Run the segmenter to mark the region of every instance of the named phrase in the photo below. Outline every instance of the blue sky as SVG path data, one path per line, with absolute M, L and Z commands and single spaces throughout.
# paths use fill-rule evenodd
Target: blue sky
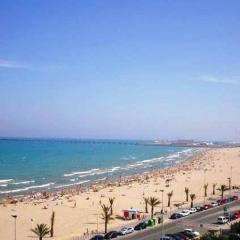
M 240 4 L 239 0 L 211 1 L 93 1 L 56 1 L 52 0 L 32 1 L 6 1 L 0 1 L 0 136 L 21 137 L 69 137 L 92 138 L 124 138 L 139 139 L 166 138 L 170 139 L 181 138 L 232 140 L 240 140 L 240 13 Z

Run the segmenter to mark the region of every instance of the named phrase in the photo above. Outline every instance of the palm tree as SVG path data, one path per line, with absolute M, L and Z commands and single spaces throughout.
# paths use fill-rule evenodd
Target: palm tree
M 154 208 L 155 207 L 160 204 L 160 202 L 157 198 L 153 197 L 150 197 L 149 200 L 149 204 L 151 207 L 151 218 L 153 218 Z
M 195 198 L 196 200 L 196 195 L 194 194 L 190 194 L 191 204 L 191 209 L 193 206 L 193 202 Z
M 54 233 L 54 229 L 55 217 L 55 211 L 53 211 L 51 217 L 51 224 L 50 233 L 50 237 L 53 237 Z
M 102 208 L 102 212 L 103 210 L 102 215 L 103 220 L 104 218 L 105 226 L 105 233 L 107 233 L 107 225 L 109 221 L 111 216 L 110 209 L 112 207 L 108 206 L 104 205 L 106 204 L 102 204 L 101 206 Z
M 113 205 L 115 198 L 114 196 L 113 198 L 109 198 L 110 208 L 111 212 L 111 216 L 113 213 Z
M 37 235 L 39 239 L 40 240 L 41 240 L 47 235 L 50 233 L 50 229 L 48 228 L 46 224 L 37 224 L 37 226 L 33 229 L 30 230 Z
M 171 198 L 173 195 L 173 191 L 172 191 L 167 194 L 168 196 L 168 207 L 170 207 L 171 202 Z
M 189 197 L 189 188 L 185 187 L 186 200 L 188 203 Z
M 144 197 L 145 208 L 145 212 L 148 213 L 148 210 L 149 198 Z
M 204 184 L 204 196 L 207 197 L 207 194 L 208 184 Z
M 216 189 L 221 192 L 221 198 L 223 201 L 224 192 L 228 190 L 227 186 L 225 185 L 221 185 L 220 188 Z
M 217 184 L 215 183 L 212 185 L 213 189 L 212 194 L 215 195 L 215 191 L 216 187 Z

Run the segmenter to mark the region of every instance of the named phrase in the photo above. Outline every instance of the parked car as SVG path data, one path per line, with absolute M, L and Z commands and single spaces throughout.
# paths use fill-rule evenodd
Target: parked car
M 240 218 L 240 211 L 237 211 L 236 213 L 235 211 L 233 215 L 234 219 L 236 219 Z
M 228 219 L 224 216 L 219 216 L 217 220 L 218 225 L 219 224 L 223 224 L 228 222 Z
M 236 195 L 235 195 L 231 197 L 235 200 L 238 200 L 240 198 Z
M 104 240 L 104 236 L 102 235 L 96 235 L 89 240 Z
M 180 237 L 184 240 L 189 240 L 190 238 L 180 232 L 176 234 L 176 235 Z
M 184 217 L 189 215 L 190 213 L 190 211 L 188 210 L 181 210 L 183 211 L 178 214 L 180 214 Z
M 169 236 L 164 236 L 159 238 L 161 239 L 159 240 L 175 240 L 175 239 Z
M 173 213 L 170 217 L 170 219 L 178 219 L 183 217 L 181 214 L 177 213 Z
M 138 224 L 134 227 L 134 230 L 139 230 L 146 229 L 147 228 L 147 224 L 144 222 L 142 222 Z
M 206 204 L 202 207 L 206 210 L 214 207 L 210 204 Z
M 133 232 L 134 232 L 134 228 L 130 227 L 124 227 L 119 231 L 119 235 L 124 235 L 129 234 Z
M 183 239 L 178 236 L 174 234 L 166 234 L 166 236 L 170 237 L 175 240 L 181 240 Z
M 196 213 L 197 211 L 197 209 L 193 207 L 194 208 L 190 208 L 189 210 L 190 214 Z
M 203 207 L 199 206 L 196 207 L 197 212 L 203 211 L 205 209 Z
M 111 231 L 107 233 L 104 237 L 104 239 L 110 239 L 117 238 L 119 235 L 120 234 L 116 231 Z
M 181 233 L 186 236 L 190 239 L 194 239 L 196 237 L 191 233 L 190 233 L 182 231 Z
M 217 200 L 218 205 L 222 205 L 227 203 L 227 200 L 225 199 L 221 200 Z
M 196 237 L 199 237 L 200 235 L 200 233 L 199 232 L 192 229 L 184 229 L 184 232 L 192 234 Z
M 213 202 L 211 203 L 212 207 L 217 207 L 218 205 L 218 203 L 217 202 Z

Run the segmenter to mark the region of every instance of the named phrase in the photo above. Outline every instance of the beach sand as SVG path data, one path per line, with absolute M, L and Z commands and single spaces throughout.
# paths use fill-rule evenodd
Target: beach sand
M 220 149 L 210 149 L 204 150 L 190 159 L 174 167 L 162 170 L 158 170 L 133 177 L 128 179 L 121 179 L 120 187 L 118 181 L 107 188 L 100 185 L 86 189 L 82 192 L 64 195 L 61 197 L 54 197 L 52 196 L 48 199 L 27 200 L 16 204 L 0 204 L 0 239 L 14 239 L 14 219 L 10 216 L 17 213 L 17 239 L 22 240 L 33 239 L 34 234 L 29 230 L 38 223 L 47 223 L 50 227 L 50 219 L 53 209 L 56 213 L 55 228 L 55 237 L 52 239 L 65 240 L 71 240 L 73 236 L 79 236 L 86 232 L 90 232 L 98 229 L 101 233 L 104 228 L 104 224 L 101 218 L 101 210 L 99 202 L 108 204 L 108 197 L 116 197 L 113 208 L 114 212 L 113 217 L 109 224 L 109 229 L 118 229 L 125 224 L 134 224 L 139 220 L 125 221 L 121 219 L 123 214 L 122 210 L 132 207 L 136 208 L 144 212 L 145 207 L 143 196 L 148 197 L 153 196 L 158 197 L 161 201 L 161 194 L 160 189 L 164 190 L 164 203 L 165 209 L 169 212 L 174 210 L 174 204 L 183 203 L 185 200 L 185 187 L 189 188 L 191 193 L 195 193 L 197 197 L 195 202 L 203 202 L 204 188 L 203 190 L 204 178 L 204 169 L 206 169 L 205 178 L 205 182 L 209 184 L 208 191 L 208 197 L 212 197 L 212 183 L 223 184 L 228 185 L 228 178 L 232 173 L 232 186 L 239 186 L 240 180 L 240 148 L 224 148 Z M 172 207 L 166 207 L 167 203 L 167 192 L 173 191 L 172 202 Z M 159 212 L 161 209 L 161 205 L 154 210 Z M 170 179 L 168 187 L 166 183 L 166 179 Z M 217 197 L 219 197 L 220 192 L 216 191 Z M 190 202 L 186 206 L 190 206 Z

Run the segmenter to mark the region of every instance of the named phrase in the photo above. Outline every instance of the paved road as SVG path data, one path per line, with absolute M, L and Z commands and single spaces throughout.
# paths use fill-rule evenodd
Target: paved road
M 163 229 L 163 234 L 171 233 L 175 233 L 181 231 L 186 228 L 193 228 L 196 230 L 200 231 L 202 233 L 206 232 L 208 227 L 211 225 L 209 224 L 215 224 L 217 227 L 216 221 L 218 216 L 223 215 L 223 207 L 227 205 L 230 209 L 230 211 L 233 211 L 240 210 L 240 200 L 239 200 L 228 204 L 207 210 L 197 213 L 191 215 L 177 220 L 170 220 L 166 223 L 164 224 Z M 122 240 L 159 240 L 159 239 L 161 235 L 161 226 L 158 226 L 153 228 L 149 228 L 145 230 L 137 232 L 137 231 L 132 234 L 128 236 L 121 237 Z M 203 227 L 199 227 L 202 223 Z

